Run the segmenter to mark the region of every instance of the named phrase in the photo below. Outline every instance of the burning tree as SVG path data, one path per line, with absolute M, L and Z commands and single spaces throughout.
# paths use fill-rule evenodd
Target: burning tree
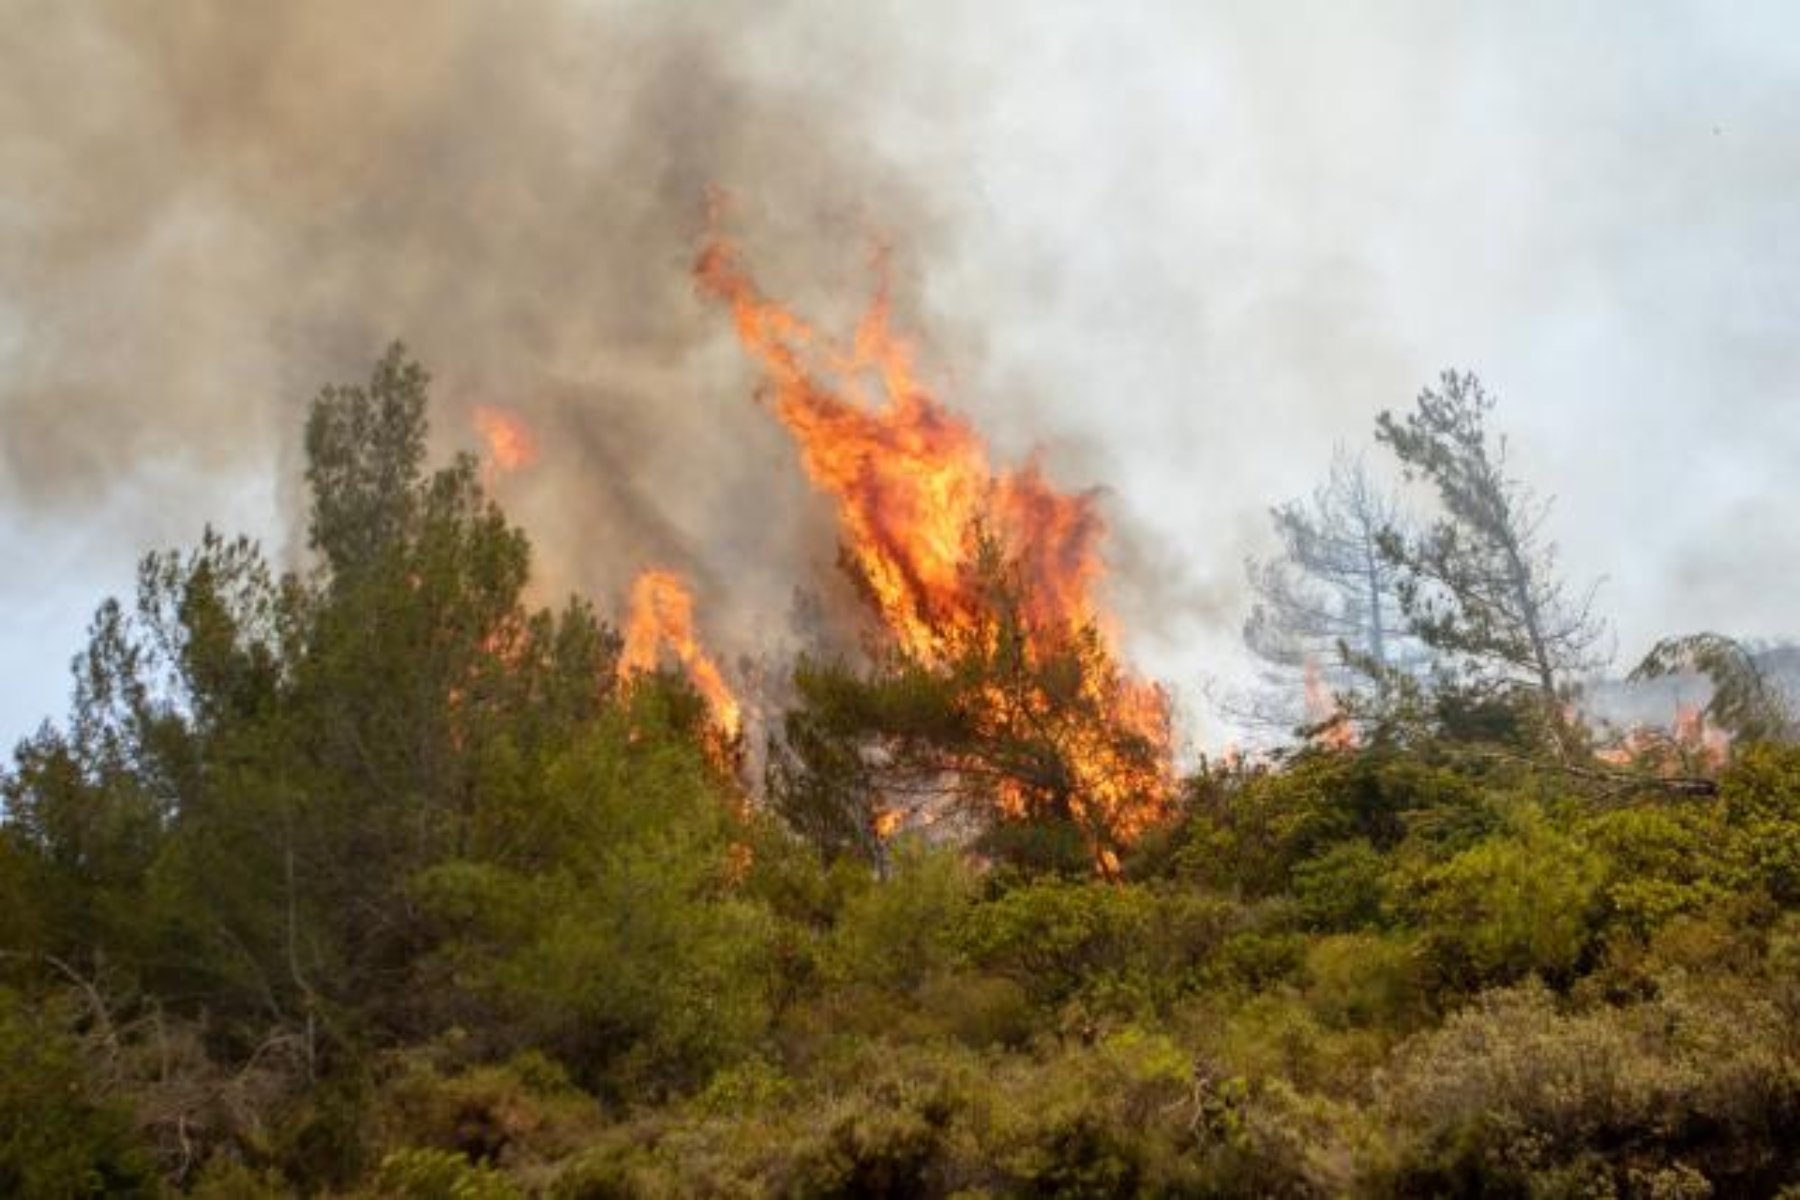
M 1713 689 L 1706 706 L 1689 719 L 1695 724 L 1708 721 L 1737 741 L 1792 740 L 1796 735 L 1797 719 L 1785 694 L 1765 673 L 1752 649 L 1733 637 L 1707 632 L 1665 638 L 1658 642 L 1629 676 L 1632 681 L 1650 680 L 1691 671 L 1706 676 Z
M 664 568 L 650 568 L 641 572 L 633 584 L 619 667 L 622 676 L 656 671 L 661 653 L 666 649 L 704 700 L 711 717 L 728 741 L 738 737 L 742 726 L 742 707 L 715 661 L 698 638 L 693 597 L 682 577 Z
M 1095 592 L 1104 567 L 1098 549 L 1104 528 L 1091 495 L 1058 492 L 1035 466 L 996 472 L 975 429 L 935 400 L 918 377 L 910 346 L 893 330 L 884 286 L 845 346 L 835 342 L 757 289 L 733 241 L 716 235 L 697 261 L 696 276 L 702 291 L 729 304 L 740 341 L 765 372 L 760 396 L 795 438 L 810 480 L 836 503 L 844 564 L 882 630 L 876 670 L 859 676 L 843 667 L 801 666 L 802 706 L 787 723 L 787 751 L 771 774 L 778 793 L 830 848 L 871 850 L 899 820 L 929 818 L 927 798 L 951 799 L 990 826 L 1049 817 L 1078 828 L 1095 863 L 1108 871 L 1120 846 L 1166 811 L 1171 801 L 1168 706 L 1161 689 L 1119 668 Z
M 1035 622 L 1017 569 L 990 538 L 980 538 L 966 572 L 983 605 L 970 622 L 948 629 L 929 658 L 896 645 L 862 671 L 841 662 L 802 662 L 795 679 L 801 702 L 789 713 L 771 764 L 771 796 L 786 817 L 828 853 L 855 853 L 880 862 L 884 838 L 902 823 L 959 825 L 996 854 L 1062 863 L 1078 858 L 1109 874 L 1118 867 L 1118 853 L 1162 811 L 1168 797 L 1168 761 L 1160 696 L 1141 691 L 1119 668 L 1094 625 L 1050 627 Z M 1146 700 L 1158 706 L 1149 712 L 1131 707 Z

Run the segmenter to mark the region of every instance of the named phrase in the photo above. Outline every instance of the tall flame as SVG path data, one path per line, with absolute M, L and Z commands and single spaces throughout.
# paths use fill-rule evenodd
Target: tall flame
M 1094 595 L 1103 570 L 1099 547 L 1104 528 L 1091 495 L 1055 491 L 1034 461 L 1015 471 L 995 471 L 979 433 L 930 394 L 915 369 L 912 346 L 893 330 L 885 276 L 847 346 L 835 342 L 758 289 L 732 240 L 716 233 L 695 264 L 699 288 L 729 305 L 740 342 L 766 374 L 761 396 L 794 437 L 810 481 L 836 501 L 843 546 L 886 630 L 906 653 L 928 663 L 944 662 L 959 634 L 977 628 L 985 618 L 983 597 L 967 569 L 977 529 L 994 539 L 1019 575 L 1026 624 L 1041 632 L 1098 628 L 1110 648 L 1110 626 Z M 1073 764 L 1082 793 L 1115 835 L 1128 840 L 1162 814 L 1169 804 L 1169 709 L 1162 689 L 1133 676 L 1104 671 L 1087 680 L 1088 699 L 1155 748 L 1159 764 L 1148 776 L 1099 744 L 1077 746 Z
M 1100 617 L 1091 595 L 1102 569 L 1098 549 L 1103 527 L 1090 494 L 1060 494 L 1047 483 L 1035 463 L 997 475 L 990 466 L 983 441 L 967 421 L 949 412 L 928 393 L 915 373 L 911 347 L 890 326 L 891 307 L 884 283 L 846 349 L 829 344 L 812 327 L 758 292 L 731 242 L 720 237 L 701 256 L 696 271 L 702 287 L 731 305 L 740 341 L 766 370 L 776 413 L 798 441 L 808 478 L 837 501 L 847 549 L 871 591 L 885 625 L 908 652 L 930 659 L 941 652 L 944 629 L 968 626 L 981 607 L 965 573 L 971 527 L 984 522 L 1023 571 L 1029 618 L 1044 624 L 1084 625 Z M 870 405 L 868 383 L 879 384 L 881 402 Z
M 484 443 L 487 451 L 485 466 L 490 482 L 500 474 L 513 472 L 530 466 L 538 460 L 540 452 L 536 437 L 520 416 L 498 406 L 478 405 L 471 412 L 471 422 Z
M 691 592 L 680 576 L 666 569 L 653 568 L 642 571 L 633 584 L 619 669 L 622 674 L 656 670 L 662 648 L 669 650 L 706 702 L 715 721 L 728 737 L 736 737 L 742 725 L 741 705 L 725 681 L 717 665 L 698 640 Z

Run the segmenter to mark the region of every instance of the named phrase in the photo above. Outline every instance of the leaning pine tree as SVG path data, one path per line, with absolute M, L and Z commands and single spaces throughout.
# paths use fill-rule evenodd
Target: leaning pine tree
M 1385 411 L 1378 419 L 1378 439 L 1393 450 L 1409 477 L 1432 485 L 1443 513 L 1414 538 L 1390 530 L 1380 539 L 1384 554 L 1403 569 L 1400 596 L 1412 630 L 1456 670 L 1461 685 L 1480 696 L 1526 698 L 1537 711 L 1558 748 L 1567 750 L 1571 732 L 1562 710 L 1574 677 L 1601 664 L 1605 625 L 1593 612 L 1594 587 L 1573 595 L 1558 574 L 1557 549 L 1542 531 L 1549 506 L 1506 472 L 1506 438 L 1491 435 L 1488 422 L 1496 401 L 1474 374 L 1448 371 L 1419 395 L 1414 410 L 1399 417 Z

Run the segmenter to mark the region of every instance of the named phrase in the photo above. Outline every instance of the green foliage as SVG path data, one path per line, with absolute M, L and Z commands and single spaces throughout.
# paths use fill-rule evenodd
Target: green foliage
M 194 1178 L 186 1194 L 199 1200 L 285 1200 L 292 1193 L 279 1172 L 272 1170 L 258 1171 L 235 1159 L 224 1156 L 217 1156 L 207 1162 Z
M 1302 919 L 1315 929 L 1359 929 L 1379 923 L 1382 917 L 1386 892 L 1386 860 L 1366 839 L 1358 838 L 1337 843 L 1327 850 L 1297 864 L 1293 871 L 1293 891 Z
M 1308 949 L 1304 966 L 1305 998 L 1312 1011 L 1324 1025 L 1337 1029 L 1371 1028 L 1389 1030 L 1410 1028 L 1428 1012 L 1428 979 L 1418 946 L 1409 941 L 1369 934 L 1343 934 L 1315 940 Z
M 1723 853 L 1729 832 L 1715 811 L 1697 808 L 1643 807 L 1606 811 L 1580 823 L 1580 836 L 1603 856 L 1609 867 L 1603 894 L 1610 921 L 1633 935 L 1647 936 L 1674 917 L 1708 910 L 1730 895 L 1722 881 L 1729 868 Z
M 693 1081 L 748 1050 L 770 1018 L 772 916 L 737 885 L 738 819 L 714 785 L 711 765 L 698 745 L 657 727 L 649 700 L 609 717 L 547 767 L 535 819 L 538 836 L 498 861 L 447 860 L 419 874 L 413 887 L 423 911 L 441 922 L 441 967 L 454 988 L 491 1010 L 486 1015 L 518 1030 L 525 1044 L 551 1047 L 590 1081 L 617 1066 L 645 1083 Z
M 405 537 L 419 502 L 415 484 L 425 458 L 427 373 L 396 344 L 379 360 L 367 387 L 327 387 L 312 406 L 306 426 L 307 482 L 313 495 L 309 539 L 335 574 L 351 577 Z
M 435 1149 L 412 1149 L 395 1152 L 383 1160 L 375 1176 L 375 1185 L 381 1195 L 412 1200 L 523 1200 L 524 1194 L 501 1174 L 489 1168 L 473 1164 L 457 1154 Z
M 866 887 L 846 901 L 823 953 L 832 978 L 891 988 L 915 988 L 933 973 L 949 968 L 953 949 L 949 939 L 972 899 L 973 882 L 962 854 L 950 847 L 933 847 L 908 836 L 892 850 L 888 878 Z
M 968 910 L 955 935 L 962 952 L 979 967 L 1014 980 L 1039 1003 L 1054 1003 L 1080 995 L 1103 1007 L 1130 1011 L 1165 1002 L 1196 978 L 1206 959 L 1224 944 L 1235 923 L 1237 907 L 1221 899 L 1175 890 L 1048 877 L 1009 890 Z
M 1429 954 L 1437 970 L 1452 984 L 1464 987 L 1512 982 L 1532 974 L 1566 981 L 1587 951 L 1606 865 L 1585 844 L 1555 829 L 1532 809 L 1522 809 L 1508 834 L 1487 839 L 1443 862 L 1422 868 L 1408 883 L 1409 901 L 1422 923 Z
M 458 1069 L 429 1054 L 409 1052 L 392 1064 L 393 1072 L 381 1085 L 372 1137 L 386 1149 L 378 1175 L 388 1177 L 396 1155 L 417 1157 L 415 1166 L 469 1173 L 469 1164 L 482 1168 L 480 1178 L 492 1183 L 494 1170 L 504 1170 L 509 1178 L 521 1182 L 551 1178 L 561 1162 L 580 1150 L 601 1128 L 600 1112 L 591 1097 L 577 1089 L 559 1066 L 538 1052 L 528 1052 L 508 1061 Z
M 127 1109 L 120 1096 L 108 1095 L 84 1064 L 79 1045 L 60 1020 L 0 988 L 0 1194 L 52 1198 L 153 1192 L 156 1175 L 149 1155 L 134 1135 Z
M 1259 772 L 1207 786 L 1193 806 L 1176 859 L 1179 871 L 1210 887 L 1259 897 L 1282 893 L 1294 886 L 1295 871 L 1305 862 L 1312 902 L 1326 902 L 1324 872 L 1355 869 L 1356 849 L 1335 850 L 1340 843 L 1365 844 L 1379 852 L 1392 851 L 1412 830 L 1431 825 L 1448 837 L 1480 835 L 1483 816 L 1479 790 L 1468 776 L 1430 764 L 1421 756 L 1398 755 L 1382 748 L 1361 754 L 1309 753 L 1298 756 L 1280 771 Z
M 1381 1101 L 1399 1130 L 1397 1186 L 1409 1192 L 1524 1190 L 1585 1174 L 1623 1185 L 1624 1167 L 1678 1175 L 1698 1172 L 1734 1194 L 1766 1187 L 1771 1173 L 1791 1168 L 1788 1145 L 1800 1113 L 1800 1081 L 1776 1031 L 1783 1017 L 1764 1002 L 1724 989 L 1705 992 L 1674 984 L 1655 1001 L 1622 1009 L 1565 1013 L 1536 985 L 1489 995 L 1402 1050 Z
M 1784 905 L 1800 905 L 1800 747 L 1764 745 L 1750 748 L 1720 779 L 1720 798 L 1730 830 L 1730 849 L 1735 872 L 1732 882 L 1739 887 L 1760 887 Z
M 1377 438 L 1392 449 L 1409 476 L 1427 482 L 1437 494 L 1443 515 L 1418 537 L 1407 538 L 1392 529 L 1381 536 L 1383 554 L 1405 572 L 1398 591 L 1412 631 L 1431 648 L 1450 657 L 1479 696 L 1523 687 L 1537 692 L 1538 718 L 1562 741 L 1567 740 L 1560 708 L 1561 688 L 1593 664 L 1605 627 L 1592 613 L 1592 591 L 1576 599 L 1558 576 L 1555 547 L 1541 534 L 1547 507 L 1507 473 L 1505 438 L 1491 435 L 1488 425 L 1496 400 L 1473 374 L 1444 371 L 1435 387 L 1423 388 L 1412 411 L 1397 417 L 1385 412 L 1379 416 Z

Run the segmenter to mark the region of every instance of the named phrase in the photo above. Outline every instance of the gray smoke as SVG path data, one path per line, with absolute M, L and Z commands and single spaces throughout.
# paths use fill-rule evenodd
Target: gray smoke
M 748 401 L 755 375 L 687 278 L 708 186 L 728 188 L 753 267 L 804 312 L 839 319 L 866 294 L 870 233 L 893 246 L 902 324 L 920 337 L 920 360 L 1011 466 L 1036 446 L 1059 485 L 1106 488 L 1117 607 L 1141 664 L 1195 696 L 1202 677 L 1241 668 L 1242 555 L 1270 551 L 1266 507 L 1312 489 L 1338 443 L 1364 448 L 1377 411 L 1402 406 L 1445 365 L 1475 369 L 1498 391 L 1518 473 L 1557 502 L 1550 527 L 1576 580 L 1602 576 L 1624 666 L 1662 633 L 1707 628 L 1772 637 L 1791 632 L 1800 547 L 1790 514 L 1799 502 L 1800 143 L 1787 127 L 1800 102 L 1800 17 L 1779 0 L 1574 6 L 1498 0 L 1450 8 L 1424 0 L 1094 4 L 1048 0 L 785 0 L 674 5 L 635 0 L 326 0 L 280 6 L 192 0 L 6 0 L 0 31 L 0 556 L 33 565 L 0 585 L 0 676 L 62 689 L 37 645 L 73 646 L 79 631 L 44 615 L 79 610 L 147 543 L 190 540 L 204 519 L 291 529 L 297 423 L 320 383 L 359 377 L 387 339 L 403 336 L 437 375 L 441 448 L 472 447 L 471 406 L 504 403 L 539 429 L 544 462 L 501 483 L 501 497 L 537 540 L 546 599 L 573 587 L 611 607 L 640 562 L 657 558 L 696 576 L 703 618 L 729 657 L 786 625 L 792 588 L 829 577 L 833 530 L 778 426 Z
M 323 382 L 360 379 L 387 341 L 402 337 L 437 378 L 437 439 L 446 448 L 473 446 L 469 409 L 499 403 L 523 415 L 544 447 L 538 467 L 500 482 L 502 496 L 539 542 L 543 589 L 593 591 L 606 604 L 647 561 L 684 568 L 743 617 L 762 599 L 778 624 L 797 567 L 832 550 L 782 432 L 749 402 L 750 374 L 730 345 L 729 317 L 698 299 L 688 276 L 711 187 L 729 192 L 733 223 L 782 281 L 850 282 L 879 199 L 879 221 L 905 233 L 901 256 L 942 251 L 942 232 L 915 189 L 861 144 L 853 96 L 821 97 L 782 79 L 785 64 L 759 49 L 759 30 L 793 19 L 770 5 L 679 10 L 650 5 L 337 0 L 251 9 L 225 0 L 78 6 L 52 1 L 15 6 L 0 42 L 1 326 L 12 333 L 0 377 L 0 497 L 20 511 L 80 519 L 108 494 L 143 486 L 146 473 L 212 479 L 276 471 L 291 481 L 304 404 Z M 123 532 L 166 538 L 181 493 L 152 489 L 158 500 Z M 230 524 L 214 487 L 193 496 L 192 530 L 207 517 Z

